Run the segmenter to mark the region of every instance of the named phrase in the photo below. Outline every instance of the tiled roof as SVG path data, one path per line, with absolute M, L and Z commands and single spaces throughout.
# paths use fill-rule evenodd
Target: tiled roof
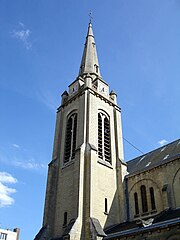
M 180 139 L 163 146 L 148 153 L 140 156 L 127 162 L 127 169 L 130 175 L 133 174 L 149 169 L 150 169 L 156 166 L 161 165 L 168 162 L 180 157 Z

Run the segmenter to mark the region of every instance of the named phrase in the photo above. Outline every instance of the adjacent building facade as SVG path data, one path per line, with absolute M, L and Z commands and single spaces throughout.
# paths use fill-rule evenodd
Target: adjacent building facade
M 19 228 L 15 228 L 13 231 L 8 229 L 0 229 L 0 240 L 19 240 L 19 236 L 20 230 Z
M 109 92 L 109 85 L 101 77 L 96 48 L 91 21 L 88 27 L 85 45 L 78 77 L 69 86 L 69 90 L 62 94 L 61 106 L 57 109 L 57 114 L 52 161 L 49 164 L 48 176 L 44 212 L 43 225 L 34 240 L 43 239 L 49 240 L 68 239 L 75 240 L 106 239 L 161 239 L 176 240 L 180 239 L 180 232 L 179 228 L 180 186 L 180 139 L 176 141 L 130 161 L 126 163 L 124 161 L 121 116 L 121 109 L 117 104 L 117 94 L 113 91 Z

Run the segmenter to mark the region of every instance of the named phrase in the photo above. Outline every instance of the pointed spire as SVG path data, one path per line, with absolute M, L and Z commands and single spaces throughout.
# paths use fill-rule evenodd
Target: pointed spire
M 82 59 L 80 68 L 79 75 L 81 75 L 89 73 L 95 73 L 95 74 L 100 76 L 100 73 L 98 59 L 97 55 L 96 46 L 94 39 L 93 31 L 92 27 L 91 18 L 89 23 L 87 35 L 84 49 Z

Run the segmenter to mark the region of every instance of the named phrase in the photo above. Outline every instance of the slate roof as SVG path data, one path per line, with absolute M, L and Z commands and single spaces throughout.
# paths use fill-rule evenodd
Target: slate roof
M 63 236 L 68 235 L 70 232 L 76 220 L 75 219 L 71 219 L 69 223 L 65 229 L 64 228 Z
M 39 231 L 37 235 L 35 236 L 34 240 L 38 240 L 42 239 L 46 236 L 47 230 L 47 226 L 43 226 Z
M 139 172 L 153 168 L 153 167 L 161 165 L 178 158 L 180 158 L 180 139 L 163 146 L 148 153 L 140 156 L 127 162 L 127 170 L 129 173 L 129 175 L 138 173 Z
M 56 238 L 51 238 L 51 240 L 63 240 L 63 237 L 58 237 Z
M 98 219 L 94 218 L 90 218 L 95 231 L 97 235 L 97 236 L 101 236 L 102 237 L 106 236 L 106 235 L 103 230 L 101 225 Z
M 160 213 L 154 217 L 153 222 L 149 227 L 143 227 L 143 226 L 139 224 L 139 221 L 135 220 L 130 222 L 126 222 L 118 224 L 115 225 L 104 230 L 107 235 L 108 236 L 103 239 L 114 239 L 112 235 L 116 235 L 116 237 L 121 235 L 121 236 L 140 232 L 141 229 L 143 231 L 148 229 L 149 228 L 152 230 L 154 229 L 152 228 L 161 228 L 162 225 L 168 226 L 168 224 L 180 224 L 180 208 L 176 208 L 178 209 L 171 209 L 165 210 Z
M 51 240 L 63 240 L 63 237 L 58 237 L 56 238 L 51 238 Z

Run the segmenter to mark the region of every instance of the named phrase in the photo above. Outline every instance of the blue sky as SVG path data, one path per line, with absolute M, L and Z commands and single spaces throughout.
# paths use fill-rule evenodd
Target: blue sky
M 98 53 L 101 73 L 104 79 L 118 95 L 118 102 L 122 109 L 123 133 L 124 137 L 143 152 L 148 152 L 180 137 L 180 102 L 179 98 L 180 86 L 180 0 L 174 0 L 75 0 L 18 0 L 14 1 L 6 0 L 0 0 L 0 117 L 0 228 L 8 228 L 21 227 L 21 240 L 32 240 L 42 224 L 42 220 L 47 170 L 47 165 L 51 160 L 55 124 L 56 110 L 60 103 L 60 95 L 77 76 L 81 60 L 89 19 L 88 14 L 91 10 L 93 14 L 93 27 Z M 137 157 L 140 153 L 124 141 L 125 160 Z

